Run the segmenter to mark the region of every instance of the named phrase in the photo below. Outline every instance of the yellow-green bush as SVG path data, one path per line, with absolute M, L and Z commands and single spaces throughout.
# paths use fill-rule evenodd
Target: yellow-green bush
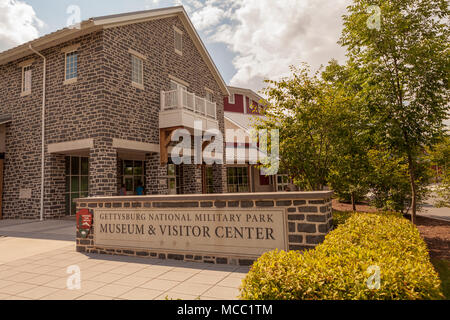
M 268 252 L 257 260 L 244 280 L 241 292 L 241 299 L 334 299 L 438 299 L 443 297 L 440 288 L 440 280 L 430 261 L 426 245 L 420 236 L 417 228 L 407 220 L 396 214 L 365 214 L 355 213 L 343 224 L 326 236 L 325 241 L 314 249 L 304 253 L 277 251 Z M 381 280 L 379 289 L 369 289 L 367 281 L 371 274 L 367 272 L 369 266 L 379 266 Z

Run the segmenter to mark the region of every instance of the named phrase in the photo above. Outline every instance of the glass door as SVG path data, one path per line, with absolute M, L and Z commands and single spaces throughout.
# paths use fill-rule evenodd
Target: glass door
M 138 193 L 136 191 L 139 186 L 144 187 L 144 161 L 123 160 L 123 183 L 125 184 L 127 195 L 134 195 Z
M 89 185 L 89 158 L 85 157 L 75 157 L 67 156 L 66 161 L 66 214 L 71 216 L 76 214 L 76 205 L 73 200 L 79 198 L 88 197 Z

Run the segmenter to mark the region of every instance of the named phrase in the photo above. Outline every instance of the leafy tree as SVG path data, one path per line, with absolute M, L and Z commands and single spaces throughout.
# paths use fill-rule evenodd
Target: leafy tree
M 335 117 L 338 107 L 333 101 L 335 98 L 330 87 L 321 79 L 319 73 L 311 75 L 308 66 L 304 65 L 299 68 L 290 67 L 293 75 L 289 78 L 278 81 L 266 80 L 268 87 L 264 90 L 267 97 L 267 107 L 262 111 L 266 119 L 261 119 L 255 123 L 256 129 L 279 129 L 280 169 L 290 174 L 296 184 L 303 190 L 322 190 L 325 184 L 332 155 L 331 150 L 330 130 L 336 125 Z
M 410 185 L 408 171 L 408 160 L 404 157 L 399 157 L 383 147 L 379 147 L 373 149 L 368 152 L 369 163 L 370 167 L 368 174 L 369 183 L 372 195 L 369 200 L 373 206 L 386 211 L 395 211 L 405 213 L 409 210 L 412 202 L 411 199 Z M 428 192 L 427 183 L 430 171 L 427 162 L 419 162 L 417 170 L 417 175 L 422 179 L 416 182 L 418 186 L 417 195 L 418 204 L 425 199 Z
M 356 211 L 356 202 L 365 197 L 369 189 L 369 170 L 370 168 L 367 154 L 371 145 L 370 132 L 366 119 L 361 114 L 361 104 L 359 93 L 361 90 L 361 82 L 354 77 L 353 66 L 341 66 L 333 59 L 322 74 L 323 78 L 333 90 L 336 102 L 339 106 L 339 111 L 335 115 L 335 121 L 338 125 L 333 126 L 331 129 L 332 151 L 333 155 L 327 179 L 335 193 L 341 200 L 351 200 L 353 211 Z
M 407 162 L 411 197 L 412 221 L 415 221 L 418 196 L 418 183 L 423 180 L 418 175 L 420 157 L 425 147 L 433 144 L 436 138 L 442 134 L 443 122 L 449 112 L 448 89 L 449 51 L 448 4 L 446 0 L 355 0 L 348 8 L 348 12 L 344 17 L 344 27 L 340 43 L 346 47 L 350 60 L 361 68 L 361 74 L 367 77 L 363 88 L 367 103 L 371 123 L 378 133 L 376 137 L 380 144 L 386 145 L 397 158 L 405 158 Z M 367 10 L 375 4 L 381 11 L 379 28 L 373 23 L 375 11 Z

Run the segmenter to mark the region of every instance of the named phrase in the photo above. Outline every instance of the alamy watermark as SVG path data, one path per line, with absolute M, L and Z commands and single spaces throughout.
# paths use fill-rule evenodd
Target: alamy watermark
M 376 290 L 380 289 L 381 285 L 381 271 L 379 266 L 375 265 L 370 265 L 366 271 L 366 273 L 370 275 L 366 282 L 367 287 L 372 290 Z
M 66 284 L 68 290 L 81 290 L 81 270 L 79 266 L 75 265 L 72 265 L 67 268 L 66 273 L 70 275 L 67 279 Z
M 366 23 L 368 28 L 371 29 L 375 29 L 378 31 L 382 30 L 381 29 L 381 8 L 376 5 L 372 5 L 367 8 L 366 12 L 370 14 L 371 14 Z
M 71 5 L 67 7 L 66 12 L 69 16 L 66 21 L 66 27 L 70 29 L 81 29 L 81 10 L 79 6 L 75 5 Z

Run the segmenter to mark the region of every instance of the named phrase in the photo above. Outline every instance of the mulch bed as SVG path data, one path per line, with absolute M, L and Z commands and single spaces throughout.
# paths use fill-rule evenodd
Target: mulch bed
M 418 229 L 428 246 L 431 258 L 440 259 L 450 261 L 450 222 L 428 218 L 427 217 L 417 216 L 416 220 L 416 224 Z
M 450 261 L 450 222 L 419 216 L 416 219 L 416 224 L 422 237 L 426 243 L 429 249 L 430 257 L 433 259 L 441 259 Z M 333 200 L 333 210 L 342 211 L 352 211 L 352 207 L 351 204 L 341 203 L 336 200 Z M 378 210 L 364 203 L 357 205 L 357 212 L 375 212 Z M 407 218 L 411 218 L 408 215 Z

